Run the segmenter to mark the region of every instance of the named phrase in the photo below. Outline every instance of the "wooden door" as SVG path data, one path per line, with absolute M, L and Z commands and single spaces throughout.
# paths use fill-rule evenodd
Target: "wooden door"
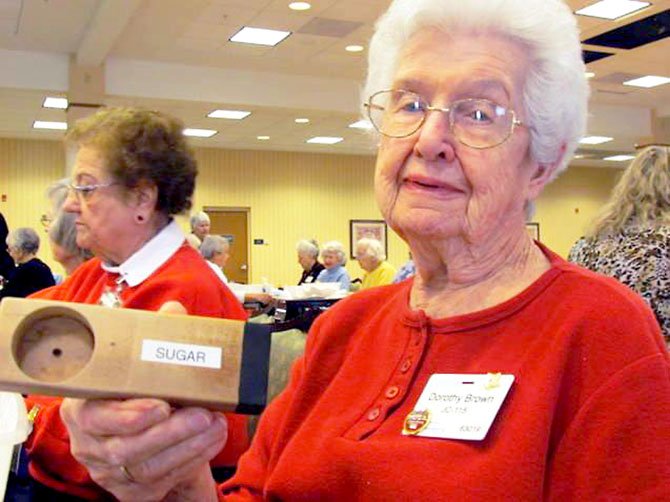
M 230 250 L 231 254 L 230 258 L 224 269 L 226 275 L 230 281 L 243 284 L 248 284 L 249 276 L 249 267 L 248 252 L 249 248 L 248 233 L 249 208 L 205 208 L 204 211 L 209 215 L 211 222 L 210 234 L 226 236 L 231 242 Z

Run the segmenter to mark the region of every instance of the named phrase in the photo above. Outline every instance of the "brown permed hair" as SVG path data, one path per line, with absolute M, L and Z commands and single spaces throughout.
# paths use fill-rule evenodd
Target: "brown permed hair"
M 96 148 L 105 159 L 111 175 L 128 189 L 137 187 L 141 181 L 146 180 L 156 184 L 158 194 L 156 209 L 168 215 L 175 215 L 191 209 L 197 171 L 197 166 L 193 151 L 187 143 L 183 134 L 184 124 L 179 120 L 161 112 L 125 107 L 118 108 L 104 108 L 90 116 L 78 121 L 66 137 L 66 142 Z

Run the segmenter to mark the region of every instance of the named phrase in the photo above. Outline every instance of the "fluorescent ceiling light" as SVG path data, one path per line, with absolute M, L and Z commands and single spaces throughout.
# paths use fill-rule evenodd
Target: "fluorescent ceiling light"
M 36 129 L 60 130 L 67 130 L 67 122 L 51 121 L 41 121 L 37 120 L 33 122 L 33 128 Z
M 320 136 L 311 138 L 306 141 L 307 143 L 316 144 L 325 144 L 330 145 L 338 143 L 344 140 L 342 137 L 332 137 Z
M 214 136 L 219 131 L 215 130 L 205 129 L 189 128 L 185 128 L 182 133 L 186 136 L 193 137 L 208 138 Z
M 575 159 L 583 159 L 585 156 L 582 154 L 577 154 L 572 157 Z
M 365 48 L 361 45 L 349 45 L 345 47 L 345 49 L 346 51 L 354 53 L 358 52 L 362 52 L 364 49 Z
M 308 10 L 311 8 L 311 4 L 307 2 L 292 2 L 288 5 L 290 9 L 298 11 L 303 11 Z
M 262 141 L 266 141 L 270 139 L 270 136 L 264 135 L 260 135 L 262 136 L 257 136 L 257 139 Z
M 611 137 L 597 136 L 590 136 L 582 138 L 579 142 L 579 143 L 583 144 L 587 144 L 594 145 L 605 143 L 613 140 L 613 138 Z
M 282 31 L 258 28 L 247 27 L 245 26 L 234 35 L 230 40 L 231 42 L 270 46 L 275 46 L 291 34 L 291 31 Z
M 68 105 L 68 101 L 67 98 L 57 97 L 45 97 L 42 107 L 46 108 L 67 109 Z
M 301 124 L 305 124 L 310 122 L 310 119 L 306 118 L 297 118 L 293 121 L 296 123 Z
M 619 162 L 631 160 L 635 158 L 635 156 L 631 155 L 613 155 L 615 156 L 611 156 L 603 158 L 603 160 L 608 161 L 614 161 Z
M 636 11 L 640 10 L 649 6 L 650 2 L 645 2 L 633 0 L 602 0 L 574 12 L 575 14 L 605 19 L 614 20 Z
M 364 129 L 368 130 L 373 128 L 373 127 L 369 120 L 363 119 L 353 123 L 348 126 L 349 128 Z
M 587 79 L 591 79 L 591 78 L 595 77 L 595 73 L 593 72 L 585 72 L 585 75 Z
M 642 77 L 623 82 L 623 85 L 641 87 L 646 88 L 650 88 L 670 83 L 670 78 L 666 77 L 649 75 Z
M 245 118 L 252 113 L 248 111 L 236 110 L 230 110 L 216 109 L 208 114 L 207 117 L 212 118 L 230 119 L 235 120 L 240 120 Z

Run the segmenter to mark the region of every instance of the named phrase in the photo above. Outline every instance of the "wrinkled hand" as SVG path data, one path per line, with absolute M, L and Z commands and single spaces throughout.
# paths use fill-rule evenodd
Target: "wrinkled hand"
M 120 500 L 158 500 L 175 497 L 181 500 L 216 500 L 215 485 L 211 475 L 208 462 L 223 448 L 227 438 L 227 423 L 223 415 L 200 408 L 184 408 L 172 412 L 168 403 L 156 399 L 96 400 L 64 399 L 61 408 L 61 416 L 70 434 L 71 450 L 74 457 L 87 468 L 93 480 Z M 127 470 L 125 475 L 122 466 Z

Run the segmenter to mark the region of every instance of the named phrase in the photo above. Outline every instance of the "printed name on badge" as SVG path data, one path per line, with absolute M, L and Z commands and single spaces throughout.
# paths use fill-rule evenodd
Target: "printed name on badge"
M 405 419 L 402 434 L 424 437 L 470 440 L 484 440 L 500 409 L 514 381 L 514 376 L 509 374 L 489 373 L 487 374 L 435 374 L 431 376 L 413 410 Z
M 191 366 L 216 369 L 220 369 L 222 365 L 222 349 L 218 347 L 196 345 L 146 339 L 142 341 L 141 360 L 146 361 L 187 366 Z

